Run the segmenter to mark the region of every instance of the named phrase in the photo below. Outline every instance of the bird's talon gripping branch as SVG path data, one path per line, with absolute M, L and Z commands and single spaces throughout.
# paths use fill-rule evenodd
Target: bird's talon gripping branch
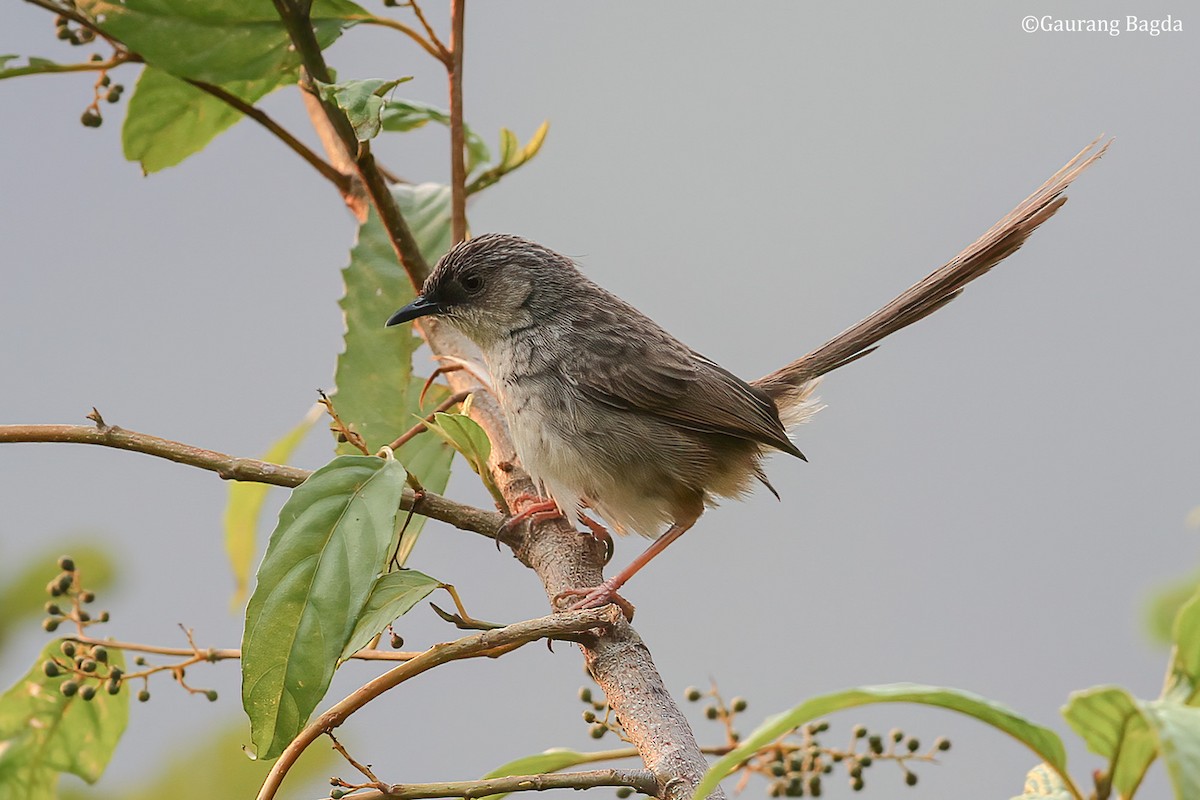
M 615 548 L 613 540 L 607 528 L 595 520 L 586 515 L 581 513 L 579 516 L 580 521 L 587 527 L 593 540 L 604 547 L 605 552 L 603 562 L 605 566 L 611 561 Z
M 524 508 L 510 515 L 499 527 L 496 534 L 497 543 L 508 538 L 519 526 L 528 521 L 533 524 L 562 516 L 554 500 L 548 500 L 535 495 L 523 494 L 512 500 L 512 506 L 515 508 L 527 503 Z
M 596 587 L 569 589 L 558 593 L 554 598 L 555 606 L 572 597 L 581 598 L 566 608 L 568 612 L 602 607 L 609 604 L 616 604 L 627 620 L 631 622 L 635 612 L 636 607 L 616 592 L 619 585 L 615 578 L 610 578 Z

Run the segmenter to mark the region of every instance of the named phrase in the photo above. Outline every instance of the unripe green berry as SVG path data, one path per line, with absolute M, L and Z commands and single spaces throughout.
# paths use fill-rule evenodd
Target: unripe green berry
M 73 34 L 70 29 L 64 26 L 58 29 L 56 35 L 58 39 L 63 40 L 68 40 L 72 38 Z
M 79 684 L 72 680 L 67 680 L 62 683 L 60 687 L 61 693 L 66 697 L 73 697 L 79 690 Z
M 871 735 L 868 740 L 868 745 L 872 753 L 878 755 L 883 753 L 884 749 L 881 737 L 877 735 Z
M 58 663 L 51 659 L 46 661 L 43 665 L 43 672 L 47 677 L 52 678 L 59 676 L 62 673 Z
M 941 737 L 936 740 L 934 745 L 937 750 L 942 751 L 948 751 L 951 747 L 951 743 L 949 739 Z
M 592 725 L 589 731 L 590 736 L 595 739 L 599 739 L 603 737 L 607 730 L 607 727 L 602 723 L 597 723 Z
M 143 689 L 138 692 L 137 698 L 139 702 L 147 702 L 150 698 L 150 693 L 147 689 Z
M 892 729 L 889 733 L 889 737 L 893 742 L 897 743 L 901 742 L 904 738 L 903 732 L 899 729 Z
M 107 623 L 110 619 L 110 614 L 107 610 L 99 613 L 97 620 L 102 623 Z
M 589 710 L 585 710 L 582 715 L 585 722 L 590 723 L 595 722 L 597 718 L 594 712 Z
M 622 800 L 631 797 L 633 793 L 633 789 L 630 787 L 625 786 L 619 787 L 616 791 L 616 796 Z
M 86 603 L 90 603 L 94 602 L 95 598 L 94 592 L 90 591 L 86 591 L 81 593 L 80 597 L 82 602 Z
M 217 701 L 218 697 L 218 693 L 215 689 L 210 689 L 205 692 L 205 697 L 211 702 Z
M 91 673 L 96 671 L 98 665 L 96 660 L 89 658 L 82 661 L 79 668 L 86 673 Z
M 700 700 L 702 696 L 701 690 L 693 686 L 690 686 L 685 689 L 685 698 L 690 702 L 696 702 Z
M 108 659 L 108 654 L 105 647 L 97 645 L 92 650 L 92 657 L 97 661 L 101 663 L 107 663 Z
M 60 646 L 60 649 L 63 654 L 68 657 L 74 657 L 76 653 L 76 647 L 74 642 L 68 641 L 63 641 Z
M 850 782 L 851 789 L 856 792 L 861 791 L 864 787 L 864 780 L 860 777 L 853 777 Z
M 43 620 L 42 625 L 43 630 L 47 632 L 55 632 L 59 626 L 60 622 L 57 618 L 50 617 Z
M 81 687 L 79 694 L 82 700 L 88 701 L 92 700 L 96 694 L 96 687 L 90 684 Z
M 590 687 L 580 687 L 578 691 L 578 697 L 581 702 L 588 703 L 593 703 L 593 697 Z
M 916 737 L 912 737 L 907 741 L 906 746 L 909 752 L 915 753 L 920 747 L 920 742 Z
M 918 782 L 918 778 L 917 774 L 912 772 L 908 772 L 905 776 L 905 783 L 909 786 L 915 786 Z
M 341 800 L 346 794 L 345 790 L 336 788 L 330 791 L 330 796 L 331 800 Z
M 808 781 L 808 788 L 809 794 L 813 797 L 821 797 L 822 785 L 820 777 L 817 775 L 811 775 Z
M 106 691 L 111 695 L 119 694 L 121 683 L 117 680 L 110 679 L 106 684 Z
M 706 707 L 704 712 L 707 719 L 714 720 L 718 718 L 719 714 L 718 710 L 715 705 L 710 705 Z
M 47 593 L 54 597 L 59 597 L 64 593 L 59 589 L 57 581 L 52 581 L 47 584 L 46 589 Z
M 855 739 L 858 739 L 866 737 L 868 733 L 866 726 L 859 724 L 852 729 L 852 734 Z
M 101 126 L 102 122 L 102 117 L 96 112 L 90 109 L 89 109 L 81 115 L 81 123 L 86 127 L 97 128 Z
M 868 755 L 864 755 L 859 758 L 859 765 L 864 768 L 869 767 L 873 764 L 873 760 L 872 756 Z
M 731 710 L 737 713 L 744 712 L 748 707 L 748 702 L 742 697 L 735 697 L 731 702 Z
M 57 603 L 51 602 L 46 602 L 44 609 L 46 614 L 54 616 L 61 616 L 62 614 L 61 608 Z
M 64 555 L 58 559 L 57 565 L 62 571 L 70 572 L 74 571 L 76 567 L 74 560 L 70 556 Z
M 91 618 L 89 613 L 81 609 L 78 612 L 78 617 L 79 621 L 84 622 L 90 621 Z

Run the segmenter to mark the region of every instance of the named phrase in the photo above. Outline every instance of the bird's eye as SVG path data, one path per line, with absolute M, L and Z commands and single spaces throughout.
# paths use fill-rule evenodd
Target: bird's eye
M 471 274 L 461 277 L 461 284 L 467 292 L 473 294 L 479 292 L 483 287 L 483 279 L 477 275 Z

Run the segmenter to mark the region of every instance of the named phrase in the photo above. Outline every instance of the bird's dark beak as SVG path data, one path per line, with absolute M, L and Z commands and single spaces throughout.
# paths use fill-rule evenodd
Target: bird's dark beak
M 419 294 L 411 303 L 396 312 L 386 321 L 385 326 L 393 326 L 429 315 L 443 313 L 445 309 L 444 305 Z

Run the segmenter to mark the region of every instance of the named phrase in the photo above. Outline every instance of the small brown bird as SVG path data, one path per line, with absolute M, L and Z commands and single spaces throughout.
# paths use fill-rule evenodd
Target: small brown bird
M 657 539 L 625 569 L 598 586 L 564 593 L 581 596 L 572 608 L 595 607 L 615 600 L 632 611 L 615 592 L 636 572 L 687 530 L 718 497 L 741 497 L 758 481 L 774 492 L 762 469 L 763 457 L 773 449 L 804 459 L 787 432 L 816 411 L 811 395 L 817 378 L 871 352 L 882 338 L 934 312 L 955 298 L 965 286 L 1017 250 L 1031 233 L 1067 200 L 1059 195 L 1077 175 L 1103 154 L 1106 145 L 1090 155 L 1098 139 L 956 258 L 871 315 L 807 355 L 749 384 L 671 336 L 647 316 L 586 278 L 569 259 L 531 241 L 505 234 L 486 234 L 459 244 L 442 257 L 417 298 L 386 321 L 389 326 L 433 314 L 454 325 L 481 348 L 520 461 L 549 500 L 523 510 L 516 520 L 552 510 L 575 521 L 589 508 L 619 533 L 634 532 Z

